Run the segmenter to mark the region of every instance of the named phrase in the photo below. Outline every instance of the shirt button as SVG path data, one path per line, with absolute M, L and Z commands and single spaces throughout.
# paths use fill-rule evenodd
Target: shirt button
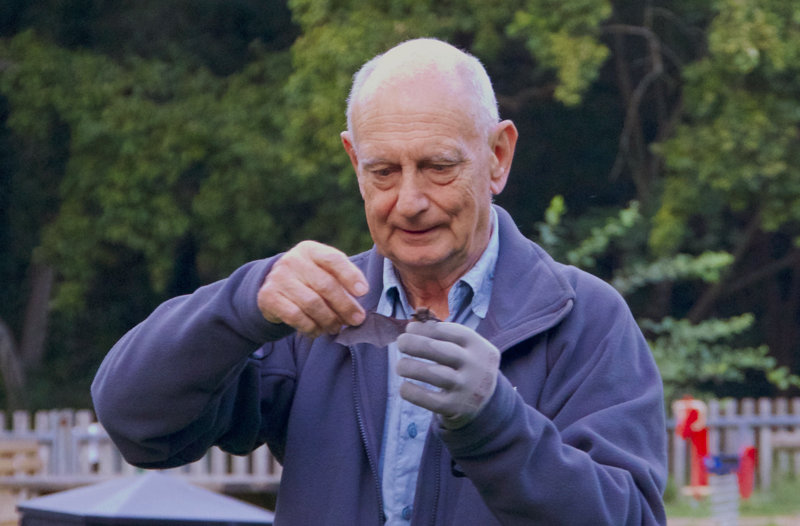
M 402 518 L 405 520 L 410 520 L 412 515 L 412 508 L 411 506 L 407 506 L 405 507 L 404 507 L 401 513 Z
M 407 427 L 407 432 L 410 438 L 414 439 L 417 435 L 417 428 L 414 422 L 411 422 Z

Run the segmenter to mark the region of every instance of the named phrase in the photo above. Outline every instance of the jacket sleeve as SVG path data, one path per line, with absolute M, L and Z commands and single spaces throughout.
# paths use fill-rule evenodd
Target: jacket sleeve
M 128 332 L 110 351 L 101 365 L 92 384 L 92 397 L 98 418 L 127 460 L 140 467 L 172 467 L 199 459 L 213 444 L 219 444 L 234 452 L 243 453 L 258 446 L 261 416 L 259 396 L 262 361 L 249 359 L 251 355 L 267 342 L 277 341 L 291 332 L 287 326 L 268 323 L 261 315 L 256 302 L 257 292 L 274 259 L 249 263 L 235 271 L 229 278 L 198 289 L 192 294 L 171 299 L 160 306 L 144 321 Z M 276 389 L 277 398 L 284 396 Z
M 475 421 L 456 431 L 437 430 L 454 460 L 475 485 L 487 505 L 502 524 L 538 524 L 645 525 L 666 523 L 661 497 L 666 483 L 666 433 L 661 379 L 647 344 L 621 297 L 604 284 L 590 283 L 590 291 L 579 290 L 572 313 L 555 328 L 537 338 L 532 351 L 546 353 L 546 373 L 528 370 L 522 378 L 512 361 L 499 379 L 494 396 Z M 526 381 L 542 383 L 533 389 L 522 385 Z

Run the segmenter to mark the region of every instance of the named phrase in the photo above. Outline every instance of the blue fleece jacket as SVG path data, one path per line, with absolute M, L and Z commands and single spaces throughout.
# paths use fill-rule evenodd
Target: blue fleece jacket
M 661 497 L 666 481 L 666 435 L 661 380 L 649 350 L 623 299 L 606 283 L 580 270 L 556 263 L 539 247 L 522 236 L 507 213 L 498 207 L 500 250 L 488 315 L 476 329 L 502 351 L 501 373 L 494 396 L 474 421 L 458 430 L 433 429 L 424 445 L 412 525 L 633 525 L 666 524 Z M 197 460 L 214 444 L 234 453 L 246 453 L 266 442 L 284 467 L 275 518 L 278 525 L 380 525 L 383 519 L 378 461 L 386 401 L 387 359 L 385 350 L 365 343 L 346 348 L 325 335 L 313 340 L 263 320 L 256 304 L 256 292 L 277 257 L 244 265 L 226 279 L 164 303 L 116 344 L 103 362 L 92 388 L 97 415 L 128 461 L 143 468 L 170 467 Z M 382 259 L 374 249 L 353 258 L 371 283 L 370 293 L 360 299 L 365 309 L 375 310 L 381 289 Z

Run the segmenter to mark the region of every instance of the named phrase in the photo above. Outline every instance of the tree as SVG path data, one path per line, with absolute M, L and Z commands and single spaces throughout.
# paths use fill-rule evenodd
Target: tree
M 201 248 L 196 257 L 201 279 L 216 277 L 246 257 L 254 258 L 279 248 L 291 224 L 274 220 L 277 215 L 292 216 L 283 197 L 297 188 L 279 171 L 279 150 L 269 139 L 279 125 L 270 109 L 280 105 L 280 92 L 261 88 L 286 71 L 286 58 L 262 51 L 259 58 L 240 73 L 223 80 L 202 69 L 135 59 L 123 65 L 92 53 L 66 50 L 45 42 L 28 32 L 19 34 L 2 49 L 7 62 L 0 86 L 12 110 L 6 123 L 29 150 L 50 152 L 47 144 L 60 128 L 68 130 L 63 146 L 68 151 L 63 173 L 20 169 L 17 177 L 35 176 L 45 184 L 25 192 L 16 184 L 17 195 L 36 200 L 38 187 L 55 194 L 57 213 L 44 213 L 32 230 L 42 233 L 38 246 L 29 246 L 34 264 L 58 268 L 60 281 L 54 305 L 61 312 L 82 311 L 87 294 L 101 268 L 112 266 L 129 251 L 143 255 L 153 290 L 164 293 L 174 270 L 174 255 L 184 239 L 194 239 Z M 25 387 L 25 372 L 40 366 L 42 351 L 26 352 L 25 338 L 18 352 L 6 346 L 5 359 L 18 362 L 11 370 L 17 371 L 16 392 L 11 398 L 19 404 Z M 30 210 L 15 209 L 25 201 L 8 203 L 12 217 L 25 217 Z M 43 293 L 36 309 L 40 318 L 46 318 L 48 293 Z
M 609 279 L 651 280 L 627 293 L 638 319 L 656 320 L 649 330 L 657 346 L 658 334 L 698 333 L 709 320 L 730 320 L 729 331 L 751 340 L 741 347 L 763 351 L 765 343 L 780 364 L 800 369 L 793 352 L 800 341 L 800 257 L 797 251 L 797 89 L 798 24 L 791 8 L 776 0 L 641 2 L 522 0 L 500 2 L 410 0 L 357 2 L 218 0 L 118 3 L 49 0 L 33 3 L 5 0 L 0 28 L 0 207 L 0 243 L 11 248 L 0 263 L 0 294 L 12 299 L 0 306 L 0 347 L 8 402 L 42 405 L 61 384 L 75 385 L 75 403 L 86 403 L 87 381 L 107 347 L 162 299 L 220 277 L 242 262 L 286 249 L 300 239 L 315 238 L 354 253 L 370 244 L 351 167 L 339 144 L 350 77 L 364 60 L 406 38 L 437 35 L 473 52 L 484 62 L 495 83 L 503 116 L 514 119 L 522 133 L 512 178 L 497 202 L 510 209 L 527 234 L 545 233 L 535 227 L 553 195 L 563 195 L 575 218 L 562 224 L 561 239 L 576 243 L 600 239 L 587 234 L 595 227 L 608 238 L 606 218 L 636 199 L 640 220 L 606 247 L 577 246 L 589 267 Z M 715 280 L 668 273 L 667 268 L 710 264 L 718 270 Z M 731 258 L 725 266 L 708 254 Z
M 734 262 L 722 280 L 704 290 L 690 310 L 687 318 L 696 322 L 725 307 L 724 303 L 739 302 L 742 294 L 756 295 L 764 336 L 778 362 L 796 368 L 800 313 L 800 139 L 800 86 L 795 79 L 800 78 L 800 29 L 794 7 L 779 1 L 751 2 L 720 1 L 715 4 L 715 15 L 708 31 L 708 54 L 685 68 L 684 107 L 681 122 L 672 136 L 657 147 L 666 164 L 664 193 L 655 221 L 651 247 L 660 254 L 699 244 L 686 235 L 700 233 L 706 243 L 711 239 L 734 254 Z
M 734 259 L 730 253 L 708 251 L 696 256 L 684 253 L 654 258 L 647 257 L 648 251 L 642 246 L 648 238 L 643 217 L 635 201 L 617 214 L 600 221 L 592 221 L 588 231 L 565 220 L 566 208 L 562 196 L 555 196 L 546 212 L 544 221 L 537 225 L 540 241 L 546 249 L 560 259 L 605 277 L 636 309 L 637 303 L 636 295 L 648 288 L 658 289 L 662 283 L 718 283 Z M 793 386 L 800 387 L 800 377 L 792 374 L 786 366 L 779 367 L 766 345 L 749 345 L 745 343 L 754 323 L 754 315 L 746 313 L 724 319 L 710 318 L 695 322 L 687 318 L 668 316 L 655 320 L 644 317 L 640 308 L 636 319 L 648 339 L 663 379 L 666 399 L 671 401 L 689 393 L 695 397 L 718 394 L 724 384 L 743 384 L 749 373 L 761 373 L 773 384 L 783 389 Z M 615 262 L 611 268 L 604 268 L 600 261 L 613 255 Z

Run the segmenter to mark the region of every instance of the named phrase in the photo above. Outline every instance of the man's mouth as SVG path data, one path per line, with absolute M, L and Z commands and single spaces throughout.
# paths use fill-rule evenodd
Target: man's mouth
M 402 232 L 409 235 L 417 236 L 426 234 L 433 231 L 436 227 L 431 227 L 427 228 L 417 228 L 411 229 L 401 228 Z

